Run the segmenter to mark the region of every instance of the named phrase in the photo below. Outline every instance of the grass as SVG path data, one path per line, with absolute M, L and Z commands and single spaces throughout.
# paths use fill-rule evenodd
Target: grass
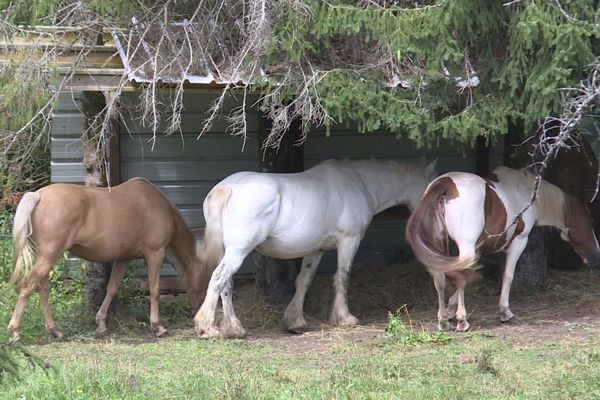
M 578 287 L 584 282 L 598 284 L 598 277 L 585 272 L 571 275 L 560 281 L 562 308 L 548 309 L 542 314 L 543 305 L 554 305 L 554 296 L 544 293 L 515 300 L 519 304 L 525 304 L 530 313 L 521 309 L 522 323 L 505 325 L 478 318 L 475 331 L 464 334 L 431 332 L 435 322 L 435 298 L 431 297 L 429 308 L 411 314 L 404 308 L 376 322 L 353 329 L 314 328 L 303 335 L 291 335 L 271 326 L 262 329 L 260 321 L 252 325 L 240 300 L 249 296 L 242 287 L 236 301 L 239 315 L 254 336 L 244 340 L 196 340 L 188 318 L 172 319 L 170 338 L 157 340 L 140 324 L 148 318 L 145 312 L 140 312 L 140 320 L 131 322 L 131 318 L 112 318 L 111 334 L 103 339 L 93 338 L 93 324 L 82 323 L 77 334 L 62 342 L 27 342 L 26 348 L 54 367 L 50 370 L 30 367 L 21 359 L 21 382 L 7 381 L 0 390 L 0 399 L 328 399 L 591 399 L 600 397 L 600 317 L 592 311 L 598 307 L 597 298 L 589 300 L 587 293 L 570 291 L 569 287 Z M 559 316 L 574 305 L 580 310 L 588 309 L 587 317 L 577 318 L 568 323 Z M 484 309 L 496 302 L 497 298 L 476 297 L 475 293 L 470 307 Z M 161 313 L 179 312 L 183 298 L 163 305 Z M 78 319 L 66 315 L 61 323 Z M 44 338 L 43 330 L 34 333 Z
M 599 340 L 593 336 L 582 343 L 558 346 L 551 343 L 536 343 L 524 348 L 520 344 L 474 333 L 458 343 L 409 347 L 400 344 L 382 343 L 378 338 L 361 345 L 351 340 L 326 340 L 319 347 L 306 351 L 302 350 L 303 343 L 290 338 L 267 341 L 254 340 L 206 341 L 184 338 L 177 338 L 148 342 L 131 342 L 114 340 L 53 343 L 45 346 L 30 346 L 33 351 L 56 366 L 56 371 L 30 370 L 24 382 L 7 384 L 0 395 L 1 399 L 94 399 L 105 398 L 134 399 L 356 399 L 537 399 L 598 398 L 600 394 L 600 362 L 598 350 Z
M 94 337 L 94 318 L 85 312 L 82 277 L 71 273 L 65 281 L 65 267 L 58 265 L 53 273 L 51 303 L 55 319 L 65 333 L 66 341 L 50 341 L 44 331 L 37 295 L 33 295 L 26 310 L 21 332 L 26 351 L 37 356 L 51 367 L 41 367 L 24 356 L 17 356 L 19 380 L 5 379 L 0 384 L 0 399 L 378 399 L 600 399 L 600 272 L 588 271 L 551 276 L 547 293 L 515 292 L 512 301 L 520 322 L 504 326 L 497 322 L 497 299 L 494 282 L 481 282 L 466 295 L 474 331 L 464 334 L 436 332 L 435 294 L 430 280 L 421 268 L 404 265 L 393 268 L 359 266 L 354 271 L 349 291 L 350 309 L 358 315 L 365 325 L 352 329 L 332 329 L 324 324 L 332 298 L 330 278 L 319 276 L 307 295 L 306 314 L 312 330 L 302 335 L 282 334 L 280 323 L 284 307 L 266 304 L 251 283 L 236 282 L 236 312 L 252 336 L 244 340 L 197 340 L 194 335 L 188 306 L 183 297 L 161 302 L 161 317 L 172 334 L 164 339 L 155 339 L 148 326 L 148 300 L 128 278 L 120 293 L 124 313 L 108 317 L 109 335 L 103 338 Z M 0 276 L 0 327 L 7 325 L 16 300 L 16 291 L 5 283 L 12 255 L 12 245 L 0 239 Z M 0 329 L 0 344 L 9 338 L 4 329 Z M 5 224 L 0 227 L 0 235 L 8 236 Z M 362 268 L 369 268 L 369 274 L 361 274 Z M 409 304 L 391 314 L 400 304 Z
M 454 339 L 450 336 L 442 332 L 430 332 L 422 327 L 420 332 L 415 332 L 408 310 L 407 306 L 405 304 L 394 313 L 388 311 L 388 321 L 385 328 L 385 332 L 388 338 L 400 344 L 411 345 L 429 343 L 449 344 Z M 404 316 L 408 321 L 409 325 L 407 326 L 404 322 Z

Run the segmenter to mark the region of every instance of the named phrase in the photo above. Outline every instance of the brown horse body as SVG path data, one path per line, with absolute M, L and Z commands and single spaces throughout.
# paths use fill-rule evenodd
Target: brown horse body
M 96 316 L 98 333 L 106 332 L 105 319 L 109 306 L 130 260 L 144 257 L 148 267 L 148 276 L 151 299 L 150 323 L 159 336 L 167 331 L 160 323 L 158 310 L 160 269 L 167 251 L 173 253 L 175 263 L 182 275 L 182 283 L 188 294 L 193 307 L 197 309 L 203 298 L 209 276 L 204 275 L 196 250 L 196 241 L 176 207 L 154 186 L 144 178 L 134 178 L 113 188 L 90 188 L 69 184 L 53 184 L 25 195 L 17 208 L 13 233 L 16 245 L 15 268 L 11 280 L 20 285 L 20 295 L 8 328 L 13 340 L 19 340 L 19 326 L 26 303 L 34 290 L 39 291 L 44 320 L 49 331 L 56 337 L 62 337 L 62 333 L 56 326 L 52 318 L 48 303 L 49 288 L 48 275 L 57 259 L 67 250 L 76 256 L 89 261 L 104 262 L 115 261 L 105 299 Z

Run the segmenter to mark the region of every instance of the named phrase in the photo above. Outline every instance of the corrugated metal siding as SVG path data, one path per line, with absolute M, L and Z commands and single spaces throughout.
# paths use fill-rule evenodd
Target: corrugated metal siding
M 125 117 L 121 129 L 121 174 L 123 180 L 138 176 L 145 177 L 157 185 L 178 207 L 192 229 L 203 227 L 202 203 L 210 190 L 218 181 L 235 172 L 242 170 L 258 171 L 258 114 L 254 111 L 250 111 L 247 116 L 248 132 L 245 142 L 243 137 L 233 137 L 226 132 L 226 126 L 221 120 L 214 124 L 209 132 L 199 139 L 197 138 L 207 111 L 217 96 L 208 94 L 189 94 L 184 97 L 185 111 L 182 116 L 181 134 L 153 137 L 151 128 L 142 126 L 133 113 L 125 112 Z M 126 94 L 124 101 L 127 111 L 137 109 L 139 100 L 136 94 Z M 227 115 L 238 103 L 230 99 L 224 106 L 223 115 Z
M 52 119 L 51 142 L 51 181 L 54 183 L 61 182 L 84 183 L 84 171 L 82 161 L 83 154 L 81 137 L 84 125 L 84 117 L 80 110 L 80 99 L 83 97 L 81 92 L 66 92 L 60 94 Z
M 218 181 L 235 172 L 242 170 L 259 170 L 259 155 L 257 139 L 260 126 L 258 113 L 252 110 L 248 115 L 248 135 L 246 139 L 229 135 L 222 120 L 217 122 L 207 134 L 197 140 L 205 114 L 216 95 L 194 93 L 186 95 L 184 101 L 185 111 L 182 117 L 181 134 L 153 137 L 151 128 L 141 125 L 135 117 L 139 102 L 137 94 L 125 94 L 120 143 L 121 147 L 121 172 L 123 181 L 135 176 L 144 176 L 157 185 L 179 208 L 191 228 L 203 228 L 202 203 L 207 193 Z M 425 154 L 430 161 L 437 156 L 439 172 L 454 170 L 475 171 L 475 152 L 472 148 L 463 153 L 443 141 L 439 147 L 428 151 L 417 149 L 409 139 L 398 139 L 393 135 L 386 132 L 360 133 L 352 126 L 338 126 L 331 130 L 331 135 L 327 136 L 322 128 L 310 133 L 304 149 L 306 169 L 328 158 L 365 158 L 415 160 Z M 52 132 L 52 182 L 83 182 L 84 173 L 81 161 L 82 156 L 80 136 L 83 128 L 83 117 L 77 104 L 80 93 L 68 94 L 60 96 L 60 104 L 54 116 Z M 357 261 L 366 260 L 388 263 L 403 259 L 410 253 L 403 239 L 404 221 L 375 222 L 369 229 L 356 256 Z M 492 148 L 491 167 L 501 164 L 503 147 L 501 143 Z M 336 264 L 334 252 L 323 257 L 323 269 L 333 270 Z M 237 99 L 229 99 L 225 105 L 222 115 L 227 115 L 229 111 L 238 105 Z M 242 272 L 252 272 L 252 256 L 245 261 Z M 167 269 L 164 274 L 173 274 L 172 269 Z M 157 131 L 165 131 L 164 126 Z

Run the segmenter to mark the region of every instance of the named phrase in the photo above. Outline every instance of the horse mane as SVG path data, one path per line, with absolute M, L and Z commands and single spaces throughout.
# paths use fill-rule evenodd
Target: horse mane
M 403 185 L 408 186 L 416 184 L 420 185 L 424 182 L 425 184 L 429 182 L 428 174 L 426 171 L 426 164 L 418 161 L 406 161 L 406 162 L 394 160 L 384 160 L 383 162 L 390 170 L 398 173 L 398 175 L 403 176 L 405 181 Z M 382 162 L 380 161 L 374 160 L 380 169 Z M 426 189 L 424 186 L 422 190 Z
M 560 188 L 542 179 L 540 183 L 536 199 L 533 206 L 535 208 L 537 219 L 545 225 L 554 226 L 563 229 L 566 225 L 566 210 L 567 202 L 565 194 Z M 518 186 L 524 186 L 530 195 L 535 190 L 535 175 L 527 170 L 519 170 L 516 178 Z

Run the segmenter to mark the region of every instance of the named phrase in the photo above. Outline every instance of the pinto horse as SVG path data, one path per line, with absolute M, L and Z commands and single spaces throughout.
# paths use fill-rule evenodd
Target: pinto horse
M 597 264 L 600 259 L 600 248 L 592 227 L 590 212 L 585 202 L 567 194 L 557 187 L 545 181 L 541 181 L 535 201 L 527 209 L 535 184 L 535 176 L 528 172 L 515 170 L 501 166 L 494 170 L 487 180 L 474 174 L 462 172 L 450 172 L 439 177 L 429 184 L 419 204 L 409 218 L 406 229 L 406 239 L 411 245 L 416 257 L 427 269 L 432 276 L 438 296 L 438 319 L 440 330 L 446 313 L 444 296 L 445 274 L 453 279 L 457 289 L 450 299 L 448 310 L 450 318 L 456 317 L 457 322 L 456 331 L 465 331 L 469 329 L 464 302 L 464 290 L 480 254 L 502 251 L 506 253 L 506 259 L 499 305 L 502 322 L 515 318 L 509 307 L 509 294 L 516 263 L 526 246 L 529 233 L 534 225 L 554 226 L 560 230 L 563 240 L 568 241 L 586 264 Z M 458 256 L 451 256 L 449 248 L 450 239 L 454 241 L 458 249 Z
M 8 329 L 13 341 L 19 340 L 19 326 L 26 304 L 34 289 L 39 292 L 44 320 L 47 328 L 54 337 L 59 338 L 63 336 L 53 320 L 48 303 L 49 291 L 48 274 L 59 257 L 67 250 L 76 256 L 89 261 L 104 262 L 114 261 L 105 299 L 96 315 L 97 333 L 106 332 L 105 320 L 109 306 L 130 260 L 144 257 L 148 267 L 148 277 L 151 296 L 150 323 L 159 337 L 167 332 L 159 321 L 159 279 L 160 271 L 166 252 L 172 253 L 176 266 L 182 274 L 182 283 L 195 310 L 199 307 L 204 295 L 209 275 L 202 270 L 200 260 L 196 252 L 196 240 L 177 209 L 156 187 L 143 178 L 134 178 L 112 188 L 91 188 L 70 184 L 53 184 L 34 192 L 26 193 L 17 208 L 14 221 L 13 234 L 16 246 L 14 270 L 10 281 L 20 285 L 20 293 Z
M 204 214 L 206 223 L 204 255 L 208 270 L 215 266 L 203 304 L 194 319 L 197 334 L 201 337 L 241 337 L 246 334 L 234 311 L 232 301 L 233 274 L 239 269 L 245 257 L 254 249 L 267 256 L 279 259 L 289 259 L 303 257 L 301 270 L 296 280 L 296 293 L 284 313 L 284 321 L 289 331 L 298 331 L 306 325 L 303 313 L 304 298 L 324 251 L 337 249 L 337 271 L 334 278 L 335 297 L 330 318 L 331 325 L 354 326 L 359 320 L 349 312 L 346 293 L 352 260 L 369 224 L 375 214 L 395 205 L 406 204 L 411 208 L 416 205 L 428 182 L 435 176 L 435 161 L 427 165 L 400 164 L 394 161 L 359 160 L 328 160 L 304 172 L 283 174 L 244 172 L 233 174 L 216 185 L 204 200 Z M 215 312 L 219 295 L 222 301 L 223 315 L 220 331 L 214 324 Z

